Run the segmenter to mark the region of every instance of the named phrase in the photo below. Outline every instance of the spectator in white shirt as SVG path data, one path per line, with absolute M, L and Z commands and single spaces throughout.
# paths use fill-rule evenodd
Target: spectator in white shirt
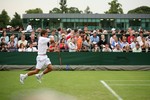
M 29 42 L 29 47 L 25 50 L 28 52 L 37 52 L 37 48 L 32 45 L 34 44 L 30 43 Z
M 69 49 L 69 52 L 76 52 L 77 50 L 77 45 L 74 38 L 71 38 L 71 40 L 68 45 Z
M 25 47 L 23 43 L 21 43 L 19 47 L 18 52 L 25 52 L 26 51 Z
M 23 43 L 26 48 L 27 44 L 27 40 L 25 40 L 25 35 L 22 35 L 21 38 L 22 39 L 18 41 L 18 47 L 20 47 L 20 44 Z
M 1 40 L 3 38 L 5 38 L 5 42 L 8 43 L 9 41 L 9 37 L 7 35 L 6 31 L 4 31 L 3 30 L 2 35 L 0 39 Z M 0 40 L 0 42 L 1 42 L 1 41 Z
M 135 48 L 132 49 L 132 52 L 142 52 L 142 50 L 139 43 L 137 43 Z
M 107 44 L 103 47 L 102 52 L 111 52 L 112 51 L 109 46 L 108 44 Z
M 26 32 L 32 32 L 33 31 L 31 23 L 29 23 L 26 29 Z
M 123 51 L 120 46 L 121 45 L 117 44 L 116 45 L 115 49 L 113 49 L 113 52 L 123 52 Z

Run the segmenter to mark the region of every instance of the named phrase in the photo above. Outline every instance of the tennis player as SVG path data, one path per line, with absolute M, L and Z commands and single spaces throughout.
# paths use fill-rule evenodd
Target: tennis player
M 48 48 L 47 43 L 51 41 L 49 40 L 53 40 L 49 38 L 47 38 L 48 36 L 48 32 L 46 30 L 42 30 L 41 33 L 41 37 L 39 37 L 38 44 L 38 54 L 36 59 L 37 63 L 36 65 L 36 69 L 25 74 L 20 74 L 20 81 L 23 85 L 24 84 L 24 80 L 29 76 L 35 75 L 35 76 L 40 83 L 41 83 L 41 79 L 44 74 L 48 74 L 47 73 L 52 71 L 52 65 L 50 60 L 46 54 Z M 39 73 L 39 72 L 44 65 L 48 66 L 47 67 L 43 72 Z

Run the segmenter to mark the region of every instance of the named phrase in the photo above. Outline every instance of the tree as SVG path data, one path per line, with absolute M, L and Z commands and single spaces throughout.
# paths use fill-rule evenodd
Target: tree
M 79 9 L 75 7 L 71 7 L 67 9 L 67 13 L 81 13 L 83 12 L 79 10 Z
M 118 4 L 118 0 L 113 0 L 107 4 L 111 5 L 110 6 L 110 9 L 104 13 L 108 14 L 123 14 L 123 11 L 122 6 L 119 2 Z
M 31 9 L 24 11 L 28 14 L 34 14 L 39 13 L 43 13 L 42 9 L 40 8 L 34 8 L 36 9 Z
M 66 0 L 60 0 L 60 4 L 59 2 L 60 6 L 61 13 L 67 13 L 67 9 Z
M 13 27 L 20 26 L 24 26 L 22 24 L 22 20 L 20 16 L 16 11 L 13 19 L 12 17 L 11 24 Z
M 60 9 L 55 7 L 54 9 L 53 7 L 53 9 L 48 12 L 50 13 L 61 13 L 61 10 Z
M 134 9 L 128 11 L 128 14 L 150 14 L 150 7 L 146 6 L 140 6 L 142 7 L 138 7 Z
M 2 10 L 1 14 L 0 15 L 0 27 L 6 27 L 9 23 L 10 18 L 5 10 Z
M 87 7 L 84 11 L 85 14 L 92 14 L 92 11 L 90 11 L 90 7 L 88 5 Z

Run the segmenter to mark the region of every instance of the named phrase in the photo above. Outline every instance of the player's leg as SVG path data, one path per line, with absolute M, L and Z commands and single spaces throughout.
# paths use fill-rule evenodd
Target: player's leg
M 39 74 L 36 74 L 36 77 L 39 82 L 41 82 L 41 79 L 44 74 L 48 74 L 47 73 L 52 71 L 52 65 L 48 57 L 45 61 L 45 64 L 47 67 L 44 71 Z
M 37 57 L 37 60 L 36 69 L 25 74 L 20 74 L 20 81 L 23 85 L 24 84 L 24 80 L 29 76 L 39 73 L 40 69 L 43 67 L 45 62 L 40 60 L 40 57 Z

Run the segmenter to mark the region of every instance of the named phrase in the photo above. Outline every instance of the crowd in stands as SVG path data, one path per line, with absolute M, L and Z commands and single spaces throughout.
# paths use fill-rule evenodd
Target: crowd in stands
M 118 31 L 113 28 L 110 33 L 106 30 L 99 29 L 95 30 L 89 30 L 85 25 L 84 29 L 74 29 L 74 30 L 69 28 L 65 30 L 60 28 L 51 30 L 47 28 L 46 30 L 49 32 L 49 38 L 53 39 L 48 43 L 48 47 L 47 51 L 50 52 L 99 52 L 149 52 L 150 50 L 150 31 L 144 31 L 143 29 L 139 29 L 138 31 L 133 30 L 130 26 L 127 31 Z M 42 29 L 40 28 L 34 30 L 31 25 L 27 25 L 29 26 L 24 31 L 23 28 L 19 28 L 19 27 L 15 29 L 7 28 L 2 29 L 0 35 L 1 33 L 0 42 L 0 51 L 3 52 L 37 52 L 38 50 L 38 38 Z M 20 36 L 16 36 L 15 31 L 16 29 L 19 33 L 20 31 Z M 11 32 L 11 33 L 8 37 L 7 32 Z M 27 33 L 31 33 L 29 35 L 25 34 Z M 108 39 L 108 33 L 110 37 Z

